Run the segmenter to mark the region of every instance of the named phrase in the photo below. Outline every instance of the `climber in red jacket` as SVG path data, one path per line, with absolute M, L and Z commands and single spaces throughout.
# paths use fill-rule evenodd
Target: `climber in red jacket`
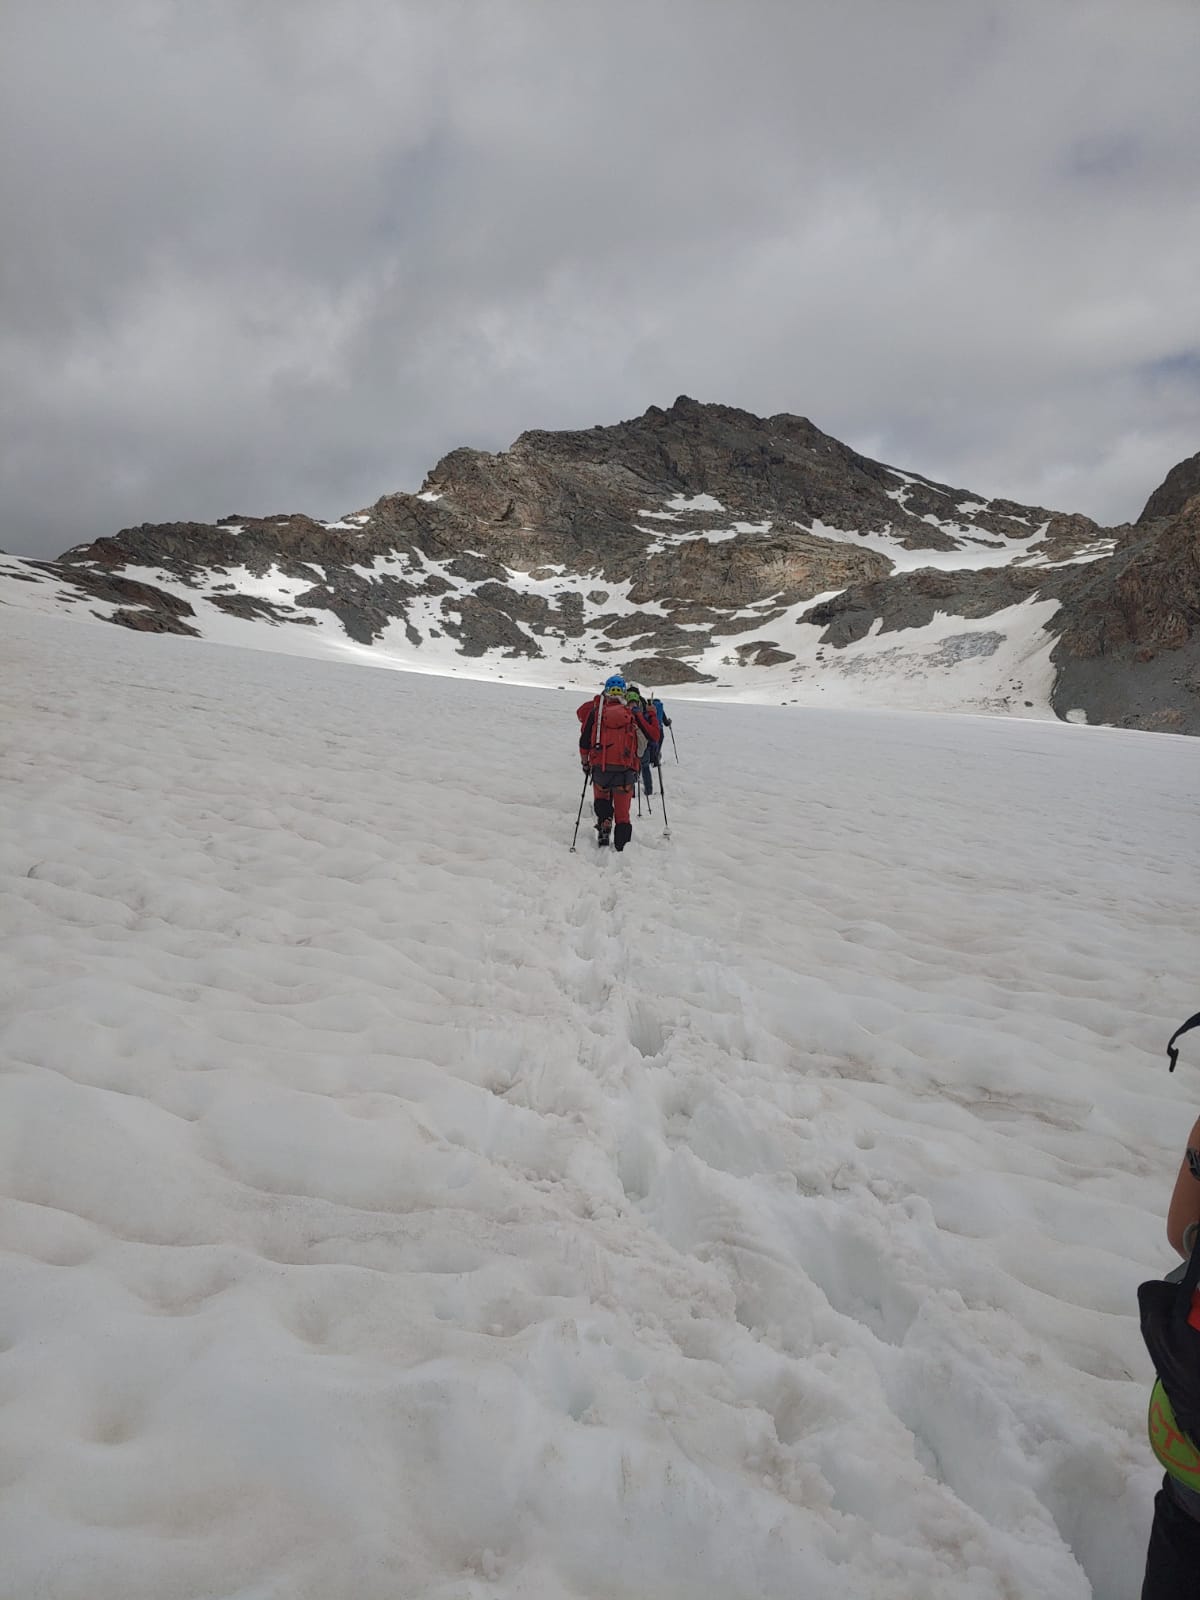
M 631 839 L 630 806 L 640 768 L 640 739 L 652 743 L 662 740 L 662 729 L 654 708 L 629 692 L 624 678 L 616 673 L 607 679 L 603 692 L 579 707 L 577 714 L 581 724 L 579 748 L 583 768 L 592 777 L 598 844 L 606 847 L 611 840 L 620 852 Z

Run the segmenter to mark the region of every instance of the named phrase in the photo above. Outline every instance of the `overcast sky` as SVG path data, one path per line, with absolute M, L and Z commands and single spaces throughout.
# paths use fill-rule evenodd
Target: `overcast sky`
M 618 421 L 684 393 L 765 413 L 795 411 L 868 454 L 967 487 L 1116 521 L 1134 516 L 1171 464 L 1200 449 L 1200 4 L 1191 0 L 405 0 L 3 0 L 0 17 L 0 548 L 44 555 L 136 522 L 299 510 L 332 517 L 419 482 L 441 454 L 461 444 L 502 449 L 524 430 Z

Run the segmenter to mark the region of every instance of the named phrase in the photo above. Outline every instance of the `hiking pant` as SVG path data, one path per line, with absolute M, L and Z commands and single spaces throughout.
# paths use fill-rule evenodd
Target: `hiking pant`
M 1200 1521 L 1184 1507 L 1198 1498 L 1181 1489 L 1167 1476 L 1156 1496 L 1141 1600 L 1176 1600 L 1195 1591 L 1197 1576 L 1200 1572 Z
M 642 757 L 641 773 L 645 794 L 653 794 L 652 767 L 659 765 L 661 747 L 661 743 L 648 743 Z
M 637 770 L 609 770 L 598 775 L 594 787 L 594 809 L 597 819 L 615 818 L 616 824 L 628 824 L 630 819 L 630 807 L 637 776 Z

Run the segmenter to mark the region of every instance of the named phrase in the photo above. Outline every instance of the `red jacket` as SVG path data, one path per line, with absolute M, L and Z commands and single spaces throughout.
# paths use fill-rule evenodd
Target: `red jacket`
M 581 760 L 592 769 L 615 769 L 636 771 L 640 766 L 637 742 L 638 729 L 650 743 L 662 740 L 662 731 L 657 715 L 652 706 L 645 704 L 639 709 L 634 709 L 622 701 L 598 695 L 578 708 L 577 712 L 581 725 L 579 747 Z

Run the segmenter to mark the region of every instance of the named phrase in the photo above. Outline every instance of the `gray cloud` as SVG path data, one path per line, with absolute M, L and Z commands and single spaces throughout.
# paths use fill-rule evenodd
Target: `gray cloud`
M 857 447 L 965 486 L 1118 519 L 1132 515 L 1169 466 L 1198 448 L 1200 214 L 1194 202 L 1200 111 L 1191 81 L 1200 33 L 1194 0 L 905 0 L 590 0 L 255 0 L 108 0 L 8 0 L 0 45 L 0 191 L 7 237 L 0 261 L 0 546 L 42 555 L 135 521 L 295 509 L 331 515 L 418 481 L 441 453 L 463 442 L 501 449 L 522 429 L 610 422 L 685 392 L 763 412 L 797 410 Z

